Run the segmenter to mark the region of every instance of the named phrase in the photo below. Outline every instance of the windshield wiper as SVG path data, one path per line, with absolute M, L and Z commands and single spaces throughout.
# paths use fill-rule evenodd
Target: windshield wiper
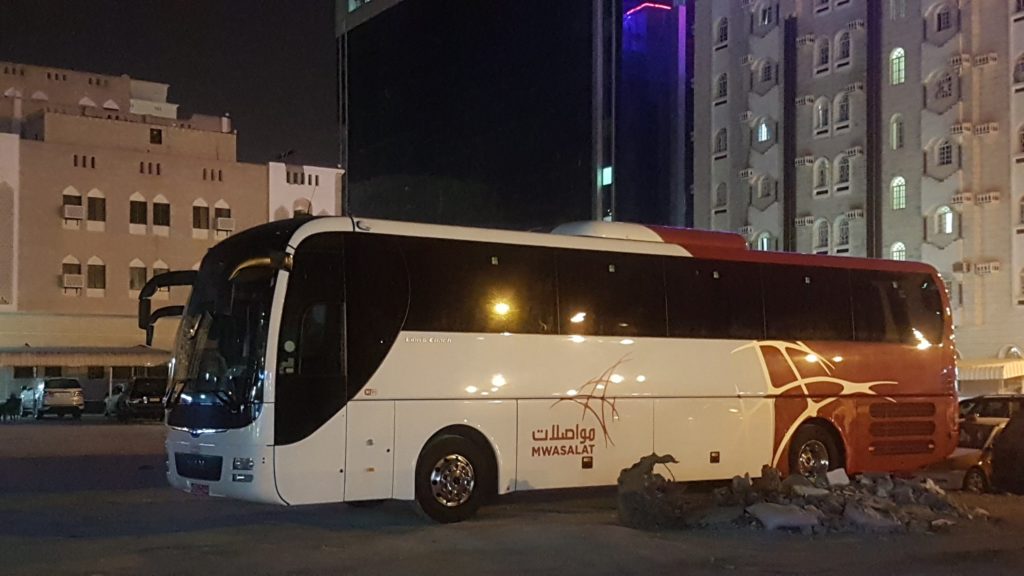
M 242 403 L 234 399 L 232 394 L 225 390 L 218 389 L 212 392 L 212 394 L 233 412 L 237 412 L 242 408 Z

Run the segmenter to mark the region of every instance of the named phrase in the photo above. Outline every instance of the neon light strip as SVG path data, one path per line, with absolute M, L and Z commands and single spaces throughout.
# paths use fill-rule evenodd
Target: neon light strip
M 671 6 L 649 2 L 645 2 L 627 11 L 624 15 L 624 17 L 628 17 L 633 14 L 645 8 L 652 8 L 664 10 L 672 10 Z

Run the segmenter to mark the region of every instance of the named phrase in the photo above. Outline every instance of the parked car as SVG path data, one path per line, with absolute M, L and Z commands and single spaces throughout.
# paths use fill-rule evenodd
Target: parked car
M 1004 429 L 993 444 L 993 460 L 992 483 L 995 488 L 1017 494 L 1024 494 L 1024 412 L 1019 412 L 1010 418 Z
M 55 414 L 59 417 L 69 414 L 76 419 L 80 419 L 84 411 L 84 398 L 81 386 L 78 380 L 71 378 L 52 378 L 44 381 L 32 390 L 31 401 L 31 413 L 36 419 L 40 419 L 47 414 Z
M 21 417 L 32 415 L 35 399 L 36 386 L 22 386 L 20 393 L 21 405 Z
M 964 399 L 959 402 L 960 417 L 963 419 L 973 415 L 980 418 L 999 418 L 1008 419 L 1021 410 L 1024 405 L 1024 395 L 1018 394 L 998 394 L 994 395 L 985 395 Z
M 995 440 L 1007 425 L 1008 418 L 980 418 L 972 415 L 961 423 L 958 446 L 947 459 L 929 467 L 923 472 L 923 476 L 928 477 L 943 487 L 973 492 L 986 492 L 991 490 L 993 469 L 993 448 Z
M 162 402 L 167 380 L 163 378 L 149 378 L 137 377 L 124 384 L 118 384 L 114 386 L 112 393 L 105 398 L 104 414 L 109 417 L 117 418 L 120 422 L 135 418 L 162 419 L 164 412 Z

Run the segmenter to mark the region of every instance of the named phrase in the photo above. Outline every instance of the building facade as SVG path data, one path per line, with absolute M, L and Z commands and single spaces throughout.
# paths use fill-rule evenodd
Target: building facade
M 572 220 L 601 219 L 682 225 L 689 222 L 690 160 L 690 51 L 692 12 L 685 0 L 584 0 L 569 2 L 530 0 L 483 5 L 472 0 L 337 0 L 341 152 L 350 211 L 354 214 L 416 221 L 525 229 L 545 227 Z
M 1024 155 L 1024 3 L 1017 0 L 967 1 L 943 0 L 750 0 L 702 1 L 696 2 L 695 47 L 695 224 L 700 227 L 741 232 L 753 248 L 928 261 L 940 271 L 949 291 L 961 361 L 961 385 L 964 391 L 1022 390 L 1024 338 L 1024 183 L 1018 158 Z
M 164 271 L 197 268 L 208 247 L 238 230 L 301 213 L 340 214 L 340 169 L 237 162 L 236 136 L 229 117 L 199 116 L 177 118 L 177 105 L 166 101 L 168 85 L 76 71 L 0 62 L 0 233 L 0 393 L 42 376 L 66 375 L 109 382 L 116 366 L 119 378 L 150 364 L 159 373 L 173 338 L 173 322 L 158 324 L 154 351 L 137 348 L 145 339 L 136 324 L 139 291 L 149 278 Z M 155 295 L 168 304 L 181 304 L 188 293 L 180 289 Z

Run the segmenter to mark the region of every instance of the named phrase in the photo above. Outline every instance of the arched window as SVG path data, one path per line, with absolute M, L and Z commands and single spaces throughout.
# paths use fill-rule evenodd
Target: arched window
M 828 39 L 820 39 L 817 44 L 815 63 L 816 67 L 824 67 L 830 64 L 831 47 Z
M 111 99 L 107 99 L 109 100 L 105 101 L 102 107 L 107 110 L 115 111 L 119 111 L 120 109 L 119 105 Z
M 94 256 L 89 259 L 87 265 L 87 288 L 91 290 L 105 290 L 106 286 L 106 271 L 104 262 L 99 258 Z
M 133 259 L 129 265 L 129 290 L 134 291 L 140 291 L 147 282 L 147 269 L 145 263 L 138 259 Z
M 935 217 L 935 232 L 939 234 L 952 234 L 954 227 L 954 214 L 949 206 L 941 206 L 936 210 Z
M 78 103 L 79 106 L 93 108 L 97 106 L 93 100 L 86 96 L 80 99 Z
M 895 260 L 902 261 L 906 260 L 906 246 L 901 242 L 896 242 L 891 245 L 890 250 L 890 259 Z
M 62 205 L 67 206 L 71 205 L 76 206 L 82 206 L 82 195 L 74 186 L 67 186 L 62 192 Z
M 815 192 L 818 193 L 827 190 L 831 183 L 830 167 L 828 159 L 820 158 L 815 162 L 814 184 Z
M 193 231 L 202 230 L 208 230 L 210 226 L 210 213 L 208 204 L 202 199 L 198 199 L 193 202 L 192 211 L 192 225 Z
M 849 60 L 851 56 L 851 37 L 849 32 L 844 31 L 839 34 L 836 44 L 836 58 L 837 62 Z
M 768 177 L 762 177 L 759 182 L 758 187 L 758 196 L 761 198 L 766 198 L 772 196 L 772 189 L 773 181 Z
M 906 183 L 904 178 L 900 176 L 891 179 L 890 188 L 892 207 L 893 210 L 900 210 L 906 208 Z
M 728 138 L 727 129 L 723 128 L 716 133 L 714 144 L 714 154 L 725 154 L 728 150 Z
M 129 199 L 129 224 L 144 226 L 148 223 L 148 205 L 145 197 L 140 192 L 134 192 Z
M 837 185 L 849 184 L 851 176 L 851 169 L 850 159 L 845 154 L 841 154 L 835 161 L 836 169 L 836 176 L 835 181 Z
M 106 216 L 106 208 L 105 195 L 99 190 L 94 188 L 87 193 L 87 220 L 94 222 L 105 222 Z
M 890 68 L 890 84 L 894 86 L 903 84 L 906 79 L 906 58 L 904 49 L 897 47 L 890 54 L 889 60 Z
M 67 255 L 62 261 L 61 270 L 62 275 L 80 275 L 82 272 L 81 264 L 78 259 L 71 255 Z
M 769 141 L 771 136 L 770 134 L 770 130 L 767 123 L 764 119 L 758 121 L 756 132 L 756 136 L 757 142 L 761 143 Z
M 953 79 L 951 74 L 947 72 L 942 75 L 936 83 L 935 88 L 935 98 L 939 99 L 950 98 L 953 94 Z
M 718 44 L 722 44 L 728 42 L 729 38 L 729 25 L 728 18 L 723 18 L 718 21 L 716 28 L 716 40 Z
M 1018 218 L 1018 223 L 1024 226 L 1024 197 L 1022 197 L 1019 203 Z
M 725 73 L 718 75 L 716 82 L 716 99 L 725 99 L 728 95 L 728 75 Z
M 166 262 L 162 260 L 158 260 L 153 263 L 152 268 L 152 272 L 154 277 L 161 274 L 165 273 L 169 271 L 169 267 Z
M 48 97 L 43 91 L 37 91 L 32 94 L 31 99 L 35 101 L 48 101 Z
M 890 142 L 892 150 L 898 150 L 904 148 L 904 122 L 902 116 L 897 114 L 890 119 Z
M 850 102 L 849 95 L 845 93 L 838 95 L 836 102 L 836 124 L 845 124 L 849 122 L 850 118 Z
M 153 200 L 153 226 L 169 227 L 171 222 L 171 214 L 170 205 L 167 199 L 162 195 L 158 195 Z
M 821 219 L 816 222 L 814 228 L 814 251 L 817 253 L 827 253 L 830 245 L 830 227 L 827 220 Z
M 814 127 L 816 132 L 828 131 L 830 124 L 831 113 L 829 100 L 825 98 L 821 98 L 816 102 L 815 109 L 815 116 Z
M 726 183 L 722 182 L 717 185 L 715 195 L 715 199 L 714 206 L 717 208 L 723 208 L 727 206 L 728 198 L 728 189 Z
M 952 12 L 948 6 L 943 6 L 935 13 L 936 23 L 936 31 L 941 32 L 951 28 L 952 26 Z
M 773 240 L 772 235 L 768 232 L 764 232 L 759 234 L 756 240 L 755 244 L 755 248 L 760 251 L 767 251 L 772 250 L 773 246 Z
M 937 162 L 939 166 L 948 166 L 953 164 L 953 148 L 951 142 L 944 140 L 937 146 Z
M 14 87 L 9 87 L 3 94 L 4 97 L 13 98 L 22 98 L 22 93 Z
M 774 77 L 774 66 L 770 61 L 766 61 L 761 64 L 760 69 L 760 74 L 759 74 L 761 82 L 772 82 Z
M 836 245 L 839 247 L 847 247 L 850 242 L 849 220 L 844 216 L 842 216 L 837 219 L 836 226 Z
M 1017 59 L 1014 69 L 1014 74 L 1013 78 L 1015 83 L 1024 83 L 1024 54 Z

